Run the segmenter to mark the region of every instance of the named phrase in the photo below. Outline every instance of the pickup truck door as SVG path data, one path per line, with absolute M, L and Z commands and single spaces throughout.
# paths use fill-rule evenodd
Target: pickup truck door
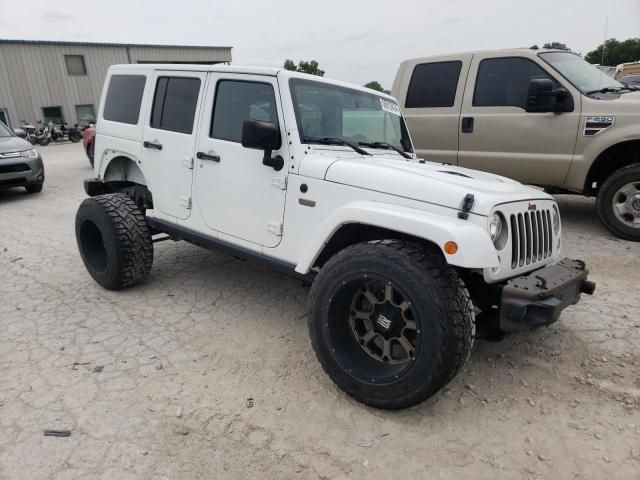
M 473 58 L 463 100 L 459 131 L 459 162 L 462 166 L 494 173 L 515 179 L 524 183 L 540 185 L 562 185 L 567 174 L 573 157 L 580 120 L 581 100 L 580 94 L 567 82 L 540 60 L 514 56 L 498 57 L 494 54 L 476 54 Z M 529 82 L 531 78 L 551 78 L 555 88 L 564 87 L 573 98 L 574 108 L 572 112 L 554 113 L 550 112 L 534 113 L 525 111 L 528 99 Z
M 218 232 L 219 239 L 238 243 L 238 239 L 249 242 L 248 249 L 255 246 L 274 247 L 280 243 L 282 232 L 288 168 L 288 142 L 282 137 L 282 149 L 272 152 L 272 156 L 281 155 L 284 160 L 284 167 L 278 171 L 263 164 L 264 151 L 246 148 L 241 144 L 243 123 L 247 119 L 269 121 L 279 126 L 281 134 L 285 131 L 277 77 L 213 72 L 209 79 L 196 150 L 195 181 L 196 207 L 208 229 Z
M 153 196 L 154 207 L 164 213 L 180 219 L 189 218 L 191 210 L 191 195 L 193 176 L 193 167 L 194 145 L 197 133 L 196 121 L 205 89 L 206 72 L 180 71 L 156 71 L 153 80 L 153 90 L 154 94 L 151 111 L 144 122 L 143 151 L 143 162 L 149 166 L 145 170 Z
M 435 162 L 458 164 L 458 128 L 465 84 L 472 56 L 470 55 L 444 56 L 426 61 L 412 60 L 405 63 L 402 72 L 397 91 L 398 98 L 418 157 Z

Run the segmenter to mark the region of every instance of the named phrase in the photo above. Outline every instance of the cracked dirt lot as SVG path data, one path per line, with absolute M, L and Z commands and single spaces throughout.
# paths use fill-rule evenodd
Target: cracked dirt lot
M 21 190 L 0 192 L 0 479 L 124 479 L 373 478 L 454 478 L 458 479 L 539 478 L 640 479 L 640 267 L 640 245 L 615 239 L 597 222 L 592 200 L 558 196 L 564 220 L 564 254 L 587 260 L 598 287 L 596 295 L 567 310 L 556 325 L 540 331 L 510 336 L 500 343 L 478 342 L 467 367 L 439 397 L 406 411 L 386 412 L 365 408 L 337 390 L 323 373 L 311 349 L 306 330 L 307 289 L 298 282 L 268 270 L 183 243 L 163 242 L 156 245 L 153 273 L 144 285 L 122 292 L 103 291 L 87 274 L 76 249 L 73 225 L 76 208 L 84 196 L 81 181 L 92 173 L 79 145 L 54 145 L 43 148 L 48 178 L 42 195 L 27 195 Z M 71 429 L 67 438 L 43 436 L 44 429 Z

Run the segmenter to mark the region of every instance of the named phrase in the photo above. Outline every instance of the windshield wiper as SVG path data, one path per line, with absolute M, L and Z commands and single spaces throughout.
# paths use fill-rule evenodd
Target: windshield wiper
M 588 95 L 596 93 L 616 93 L 622 91 L 620 90 L 624 90 L 633 91 L 638 89 L 636 87 L 627 85 L 628 86 L 618 87 L 606 87 L 599 89 L 593 90 L 586 92 L 586 95 Z
M 320 138 L 314 137 L 304 137 L 302 142 L 316 143 L 328 145 L 343 145 L 347 146 L 351 148 L 358 153 L 362 155 L 372 155 L 357 145 L 353 143 L 337 137 L 324 137 Z
M 407 159 L 413 159 L 410 155 L 403 151 L 399 148 L 391 144 L 384 142 L 358 142 L 359 145 L 365 146 L 371 148 L 376 148 L 391 149 L 395 151 Z

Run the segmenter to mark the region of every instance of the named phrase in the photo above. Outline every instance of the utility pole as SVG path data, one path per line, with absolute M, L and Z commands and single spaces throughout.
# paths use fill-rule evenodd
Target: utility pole
M 606 43 L 607 35 L 608 20 L 608 16 L 606 16 L 605 19 L 604 38 L 602 51 L 602 55 L 601 66 L 605 66 L 604 62 L 605 58 Z

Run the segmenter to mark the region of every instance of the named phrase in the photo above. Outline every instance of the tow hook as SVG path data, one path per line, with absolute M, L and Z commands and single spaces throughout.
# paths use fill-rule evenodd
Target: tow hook
M 584 281 L 581 287 L 581 293 L 592 295 L 594 294 L 596 287 L 596 283 L 592 281 L 587 280 L 585 281 Z

